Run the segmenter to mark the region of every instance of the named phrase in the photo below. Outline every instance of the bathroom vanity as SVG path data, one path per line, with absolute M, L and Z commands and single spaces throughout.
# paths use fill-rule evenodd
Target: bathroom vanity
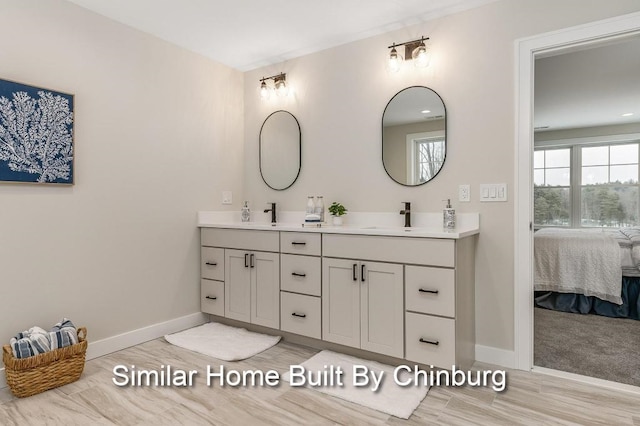
M 437 227 L 414 228 L 361 226 L 305 228 L 298 224 L 227 223 L 201 219 L 201 310 L 206 313 L 313 339 L 316 346 L 336 345 L 441 368 L 469 367 L 475 359 L 474 282 L 475 242 L 479 229 L 477 219 L 449 233 Z

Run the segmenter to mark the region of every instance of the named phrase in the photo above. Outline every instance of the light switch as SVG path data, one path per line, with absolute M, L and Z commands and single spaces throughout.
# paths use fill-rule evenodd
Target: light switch
M 480 202 L 503 202 L 507 201 L 507 184 L 480 184 L 480 195 L 481 193 Z

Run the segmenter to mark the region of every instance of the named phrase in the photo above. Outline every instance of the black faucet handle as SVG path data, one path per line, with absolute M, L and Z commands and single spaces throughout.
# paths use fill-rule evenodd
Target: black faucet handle
M 404 210 L 408 210 L 406 211 L 410 210 L 411 207 L 411 203 L 409 202 L 403 202 L 405 206 L 404 208 L 406 209 Z

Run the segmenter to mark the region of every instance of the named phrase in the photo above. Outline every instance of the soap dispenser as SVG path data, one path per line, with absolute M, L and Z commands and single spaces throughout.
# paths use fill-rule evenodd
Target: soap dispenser
M 448 198 L 446 206 L 443 210 L 443 228 L 446 230 L 451 230 L 455 229 L 456 224 L 456 220 L 455 211 L 452 207 L 449 199 Z
M 241 221 L 244 222 L 249 222 L 250 220 L 250 210 L 248 206 L 248 201 L 244 201 L 244 204 L 241 210 Z

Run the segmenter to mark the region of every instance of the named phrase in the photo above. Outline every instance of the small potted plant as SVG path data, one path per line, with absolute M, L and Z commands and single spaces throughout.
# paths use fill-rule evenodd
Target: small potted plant
M 334 226 L 341 226 L 343 222 L 342 217 L 344 215 L 347 213 L 347 209 L 341 204 L 337 202 L 333 202 L 329 207 L 328 210 L 332 217 L 332 222 Z

